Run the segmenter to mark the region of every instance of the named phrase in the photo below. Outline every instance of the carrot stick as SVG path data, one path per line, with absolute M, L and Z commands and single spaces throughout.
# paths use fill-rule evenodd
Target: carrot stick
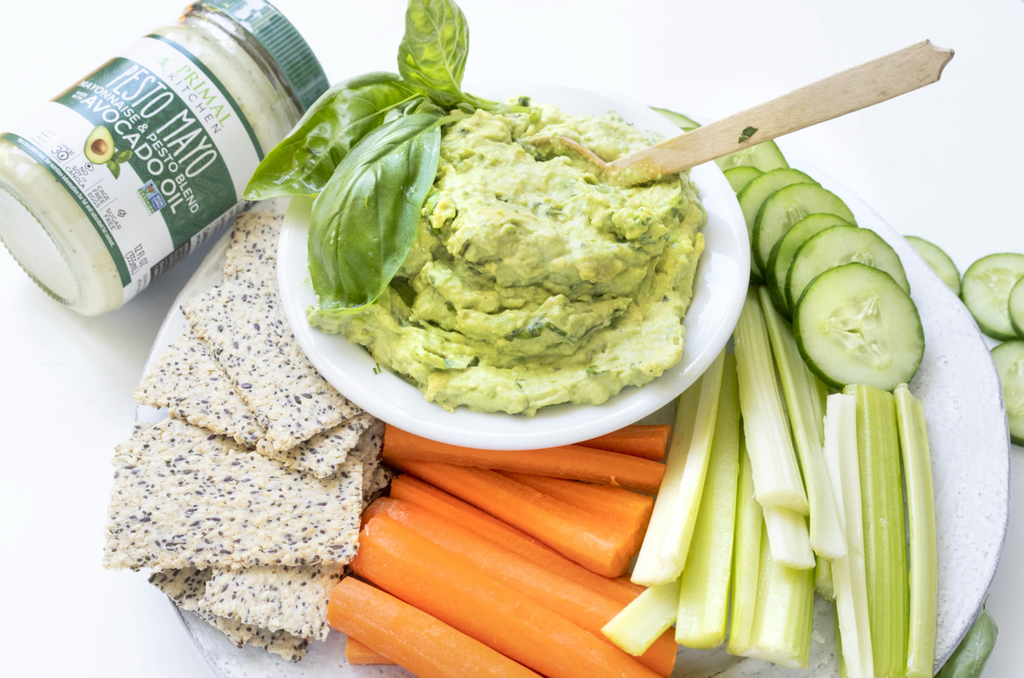
M 611 525 L 626 529 L 635 543 L 635 550 L 639 550 L 652 514 L 654 499 L 650 497 L 619 488 L 526 474 L 500 471 L 502 475 L 608 521 Z
M 419 437 L 391 426 L 386 429 L 383 457 L 389 462 L 404 460 L 426 461 L 563 478 L 616 486 L 653 495 L 657 493 L 665 468 L 663 464 L 627 455 L 573 445 L 535 450 L 517 451 L 482 450 L 445 444 Z
M 461 557 L 468 563 L 500 583 L 527 596 L 579 626 L 604 642 L 613 643 L 602 634 L 602 628 L 624 608 L 623 604 L 595 592 L 576 582 L 554 573 L 496 545 L 457 524 L 448 521 L 413 503 L 395 499 L 381 498 L 374 503 L 379 506 L 374 515 L 384 514 L 436 544 Z M 666 632 L 637 661 L 665 677 L 669 676 L 674 668 L 678 647 L 671 633 Z
M 579 443 L 581 446 L 630 455 L 654 461 L 664 461 L 671 432 L 671 426 L 663 425 L 631 425 L 611 433 Z
M 393 665 L 395 662 L 380 654 L 360 641 L 350 635 L 346 640 L 345 653 L 346 659 L 350 665 L 358 666 L 367 665 Z
M 453 494 L 534 537 L 570 559 L 599 574 L 609 577 L 621 577 L 628 569 L 630 560 L 635 553 L 634 545 L 625 531 L 612 529 L 598 518 L 489 470 L 422 461 L 403 460 L 390 462 L 400 469 Z
M 595 591 L 625 604 L 632 602 L 645 588 L 632 583 L 627 577 L 615 579 L 601 576 L 585 568 L 521 531 L 467 503 L 404 473 L 392 481 L 390 496 L 417 504 L 446 519 L 470 530 L 507 550 L 549 570 L 582 584 Z
M 592 678 L 653 678 L 658 675 L 635 660 L 532 599 L 496 581 L 468 563 L 461 557 L 433 543 L 384 514 L 379 514 L 369 522 L 360 535 L 358 554 L 351 564 L 354 572 L 403 600 L 528 667 L 550 678 L 577 678 L 582 675 Z
M 420 678 L 447 678 L 454 675 L 477 678 L 539 678 L 535 673 L 466 634 L 391 595 L 348 576 L 337 584 L 331 594 L 328 605 L 328 620 L 332 627 L 354 638 L 358 638 Z

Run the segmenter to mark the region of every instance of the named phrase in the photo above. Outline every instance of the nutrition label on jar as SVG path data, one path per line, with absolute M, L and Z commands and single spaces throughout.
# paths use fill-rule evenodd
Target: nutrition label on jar
M 211 72 L 182 47 L 158 36 L 148 36 L 49 103 L 26 122 L 3 136 L 40 162 L 58 180 L 92 222 L 114 260 L 127 300 L 203 242 L 245 206 L 241 199 L 246 184 L 262 157 L 262 149 L 241 110 Z

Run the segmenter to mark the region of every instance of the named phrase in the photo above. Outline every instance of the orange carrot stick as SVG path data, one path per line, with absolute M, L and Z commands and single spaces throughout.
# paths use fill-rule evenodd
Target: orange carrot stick
M 619 488 L 541 476 L 508 472 L 499 472 L 504 476 L 606 520 L 611 524 L 626 529 L 635 543 L 635 550 L 639 550 L 652 514 L 654 499 L 650 497 Z
M 393 665 L 395 662 L 380 654 L 360 641 L 350 635 L 346 640 L 345 653 L 346 659 L 350 665 L 358 666 L 367 665 Z
M 611 643 L 600 630 L 626 606 L 621 603 L 597 593 L 580 584 L 548 570 L 508 551 L 464 528 L 435 515 L 427 509 L 405 501 L 381 497 L 374 503 L 378 505 L 375 515 L 384 514 L 438 545 L 462 557 L 464 561 L 500 583 L 527 596 L 579 626 L 604 642 Z M 665 632 L 638 661 L 663 676 L 668 677 L 674 668 L 678 647 L 672 634 Z
M 609 577 L 617 577 L 626 573 L 636 549 L 625 531 L 612 529 L 598 518 L 489 470 L 422 461 L 400 460 L 391 464 L 464 500 L 536 538 L 570 559 L 599 574 Z
M 658 675 L 621 651 L 606 643 L 530 598 L 494 580 L 455 554 L 433 543 L 382 513 L 371 520 L 361 533 L 358 554 L 351 564 L 355 573 L 403 600 L 528 667 L 550 678 L 577 678 L 582 675 L 591 678 L 653 678 Z
M 464 633 L 389 594 L 348 576 L 337 584 L 331 594 L 328 606 L 328 619 L 332 627 L 364 642 L 421 678 L 447 678 L 454 675 L 478 678 L 539 678 L 535 673 Z
M 579 443 L 581 446 L 630 455 L 654 461 L 664 461 L 671 432 L 671 426 L 663 425 L 631 425 L 611 433 Z
M 521 531 L 467 503 L 413 477 L 402 474 L 392 481 L 390 496 L 417 504 L 446 519 L 468 529 L 502 547 L 542 567 L 580 583 L 595 591 L 625 604 L 632 602 L 645 588 L 629 582 L 628 577 L 616 579 L 601 576 L 585 568 Z
M 657 493 L 665 468 L 663 464 L 627 455 L 573 445 L 535 450 L 517 451 L 482 450 L 445 444 L 419 437 L 391 426 L 386 429 L 383 457 L 389 462 L 404 460 L 426 461 L 571 479 L 621 487 L 653 495 Z

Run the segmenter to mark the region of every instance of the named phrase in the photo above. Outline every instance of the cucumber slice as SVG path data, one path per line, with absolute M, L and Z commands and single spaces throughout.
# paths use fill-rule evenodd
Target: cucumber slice
M 768 141 L 745 149 L 718 159 L 715 161 L 722 170 L 740 166 L 747 166 L 754 167 L 766 173 L 776 169 L 784 169 L 790 167 L 778 147 L 773 141 Z
M 667 109 L 655 107 L 650 108 L 657 112 L 685 131 L 690 131 L 701 126 L 696 122 L 684 115 Z
M 961 276 L 952 259 L 939 247 L 927 240 L 914 236 L 905 236 L 905 239 L 925 261 L 948 287 L 959 297 L 961 289 Z
M 1024 277 L 1012 289 L 1009 298 L 1008 308 L 1011 325 L 1020 337 L 1024 337 Z
M 1024 446 L 1024 340 L 1012 340 L 998 346 L 992 350 L 992 355 L 1002 386 L 1010 433 L 1012 443 L 1019 446 Z
M 792 308 L 785 294 L 785 284 L 790 265 L 796 252 L 802 244 L 811 237 L 828 228 L 839 225 L 853 226 L 841 218 L 831 214 L 813 214 L 796 223 L 774 246 L 770 255 L 765 276 L 774 305 L 784 317 L 791 320 Z
M 779 190 L 791 185 L 803 183 L 816 184 L 812 178 L 800 171 L 791 169 L 777 169 L 765 173 L 747 184 L 737 197 L 746 222 L 747 229 L 753 246 L 753 233 L 757 215 L 763 203 Z M 752 255 L 751 268 L 754 273 L 760 273 L 762 269 L 754 260 Z
M 746 185 L 752 180 L 762 175 L 762 171 L 752 167 L 734 167 L 724 171 L 724 176 L 726 177 L 735 193 L 741 192 Z
M 910 289 L 901 261 L 892 247 L 873 231 L 848 225 L 831 227 L 809 238 L 797 251 L 788 271 L 785 288 L 787 301 L 791 308 L 795 307 L 805 290 L 817 276 L 830 269 L 853 262 L 861 263 L 888 273 L 904 291 L 909 293 Z
M 851 224 L 856 224 L 856 220 L 847 206 L 835 195 L 815 184 L 795 184 L 781 189 L 764 202 L 756 217 L 753 230 L 752 251 L 760 271 L 765 269 L 773 247 L 790 228 L 804 218 L 812 214 L 823 213 L 836 215 Z
M 809 285 L 794 310 L 794 330 L 800 351 L 811 370 L 823 381 L 838 389 L 850 384 L 868 385 L 889 391 L 913 378 L 923 358 L 925 344 L 923 330 L 917 309 L 910 297 L 888 273 L 859 263 L 850 263 L 824 272 Z
M 1004 253 L 990 255 L 980 259 L 970 266 L 963 276 L 961 292 L 961 297 L 983 332 L 993 338 L 1003 340 L 1015 339 L 1018 335 L 1010 322 L 1008 306 L 1008 301 L 1011 290 L 1024 275 L 1024 255 Z

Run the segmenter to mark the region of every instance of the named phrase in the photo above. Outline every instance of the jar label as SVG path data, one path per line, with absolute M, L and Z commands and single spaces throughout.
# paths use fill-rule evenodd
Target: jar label
M 79 205 L 99 233 L 116 266 L 126 301 L 215 233 L 246 205 L 241 196 L 263 153 L 247 119 L 230 94 L 198 58 L 174 42 L 155 35 L 144 38 L 45 106 L 34 116 L 3 136 L 44 165 Z

